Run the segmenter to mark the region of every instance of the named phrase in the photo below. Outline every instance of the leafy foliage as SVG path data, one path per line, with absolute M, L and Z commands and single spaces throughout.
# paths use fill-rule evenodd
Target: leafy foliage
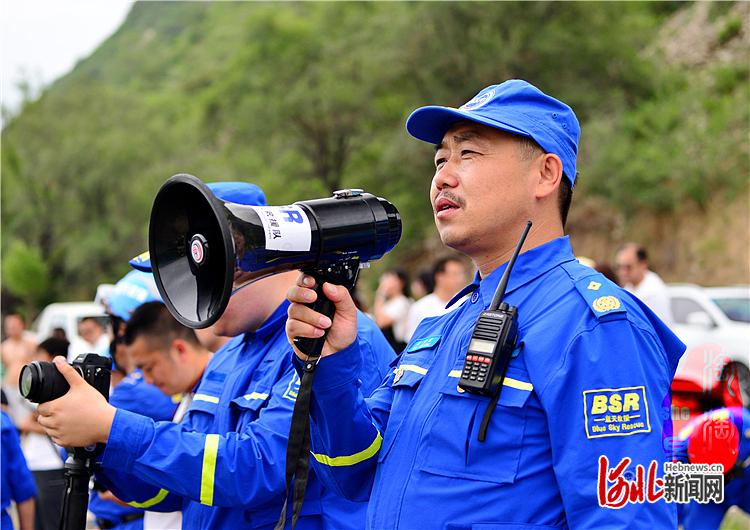
M 114 282 L 128 271 L 127 260 L 147 248 L 148 213 L 160 184 L 174 173 L 191 173 L 206 181 L 245 180 L 261 185 L 273 205 L 324 196 L 342 187 L 359 187 L 389 199 L 399 207 L 405 224 L 402 242 L 376 268 L 420 254 L 435 231 L 427 196 L 432 169 L 432 148 L 410 139 L 403 126 L 410 111 L 425 104 L 460 105 L 486 86 L 510 78 L 523 78 L 574 106 L 582 123 L 577 196 L 597 193 L 633 217 L 642 211 L 673 212 L 684 200 L 702 204 L 718 194 L 733 197 L 747 189 L 748 157 L 748 59 L 708 69 L 697 79 L 679 67 L 666 67 L 644 51 L 653 44 L 661 24 L 676 11 L 691 8 L 689 2 L 136 2 L 124 25 L 97 50 L 25 108 L 2 131 L 2 260 L 18 254 L 21 243 L 38 254 L 34 260 L 45 267 L 28 273 L 50 277 L 43 293 L 33 293 L 35 303 L 91 297 L 98 283 Z M 729 9 L 711 15 L 723 21 L 722 44 L 731 44 L 743 31 Z M 3 289 L 20 290 L 13 275 L 3 275 Z

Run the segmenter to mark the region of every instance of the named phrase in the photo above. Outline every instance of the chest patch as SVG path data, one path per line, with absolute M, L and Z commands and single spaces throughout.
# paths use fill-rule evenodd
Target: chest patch
M 288 399 L 292 401 L 296 401 L 299 390 L 300 382 L 300 378 L 296 371 L 292 371 L 292 377 L 282 397 Z
M 432 347 L 439 343 L 442 335 L 436 335 L 428 337 L 419 339 L 414 342 L 410 345 L 406 351 L 409 353 L 424 349 L 427 349 Z

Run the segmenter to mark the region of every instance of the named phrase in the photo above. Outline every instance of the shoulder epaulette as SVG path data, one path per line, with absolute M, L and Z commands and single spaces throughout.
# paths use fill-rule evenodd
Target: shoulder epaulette
M 580 269 L 574 271 L 567 267 L 564 268 L 571 274 L 575 286 L 586 302 L 593 314 L 598 318 L 605 316 L 619 313 L 623 315 L 626 313 L 626 309 L 618 294 L 614 285 L 601 274 L 591 269 L 591 274 L 582 274 Z

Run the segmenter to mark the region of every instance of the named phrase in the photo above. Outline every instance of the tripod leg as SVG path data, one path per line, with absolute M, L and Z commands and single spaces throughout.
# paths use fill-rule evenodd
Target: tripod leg
M 66 485 L 59 530 L 85 530 L 88 506 L 89 487 L 89 483 L 92 473 L 86 461 L 70 455 L 65 463 L 66 471 Z

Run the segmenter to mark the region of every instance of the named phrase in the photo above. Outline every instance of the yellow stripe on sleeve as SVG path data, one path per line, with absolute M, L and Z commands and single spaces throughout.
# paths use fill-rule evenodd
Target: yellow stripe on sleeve
M 377 454 L 382 444 L 382 437 L 378 431 L 377 437 L 369 447 L 358 453 L 349 456 L 329 457 L 328 456 L 311 453 L 315 459 L 319 462 L 329 466 L 350 466 L 366 460 Z
M 151 499 L 148 500 L 141 503 L 137 502 L 131 502 L 127 504 L 131 506 L 137 508 L 148 508 L 153 506 L 159 503 L 165 499 L 169 492 L 167 490 L 161 489 L 157 495 Z
M 201 484 L 200 500 L 201 504 L 212 506 L 214 490 L 215 470 L 220 436 L 217 434 L 208 434 L 206 438 L 204 449 Z

